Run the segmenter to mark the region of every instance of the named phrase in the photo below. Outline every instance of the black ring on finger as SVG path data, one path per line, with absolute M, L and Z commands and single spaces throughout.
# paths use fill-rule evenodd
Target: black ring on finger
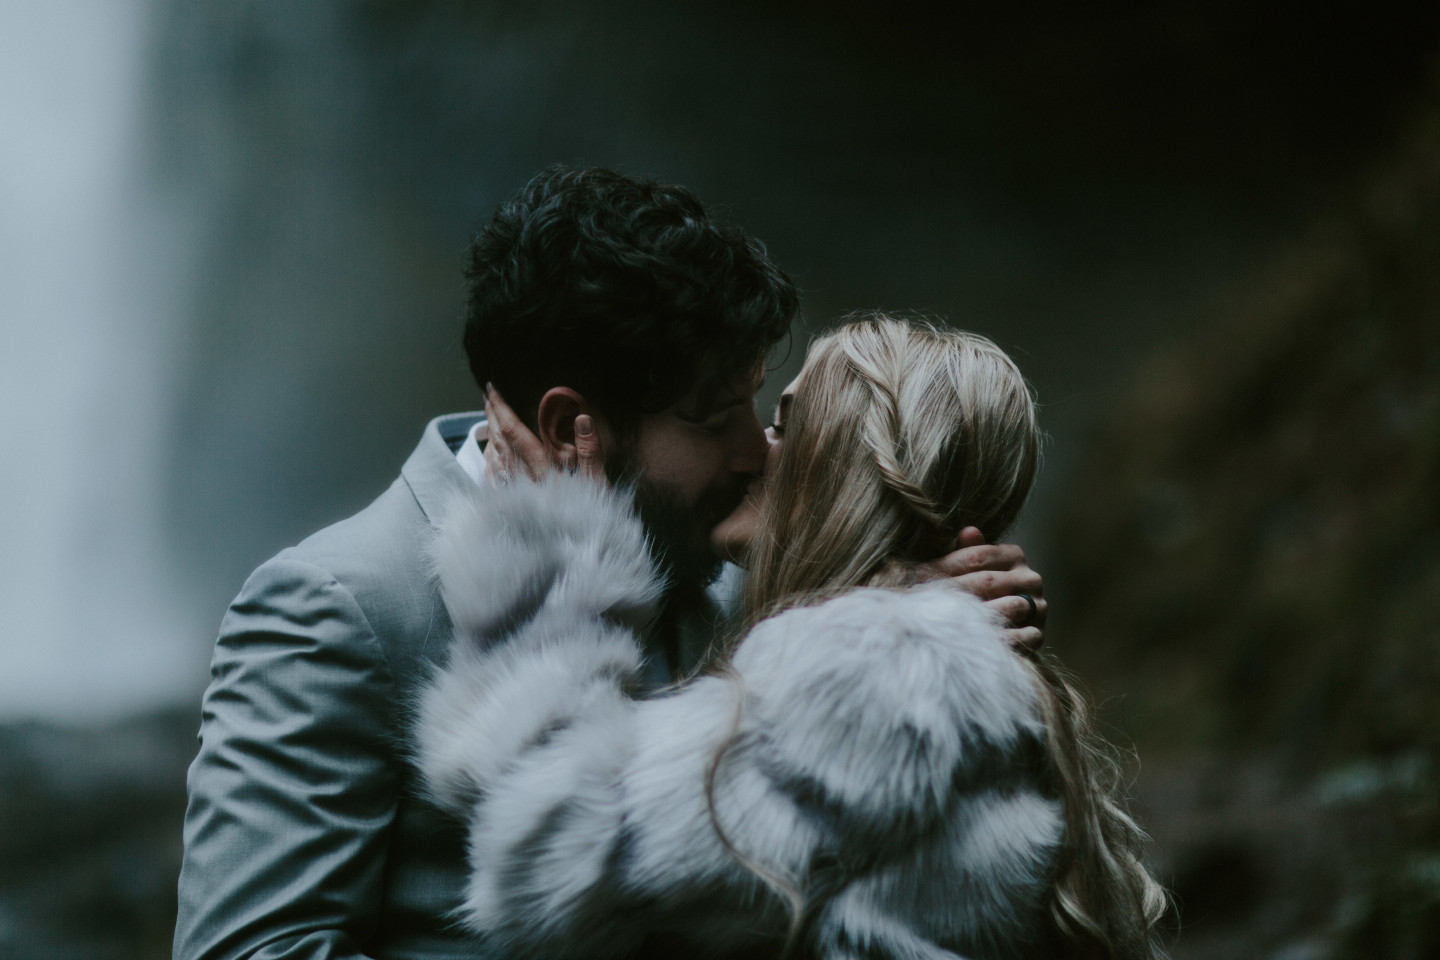
M 1038 613 L 1037 604 L 1033 597 L 1026 593 L 1019 593 L 1015 595 L 1027 602 L 1029 608 L 1025 619 L 1018 625 L 1025 626 L 1033 622 Z

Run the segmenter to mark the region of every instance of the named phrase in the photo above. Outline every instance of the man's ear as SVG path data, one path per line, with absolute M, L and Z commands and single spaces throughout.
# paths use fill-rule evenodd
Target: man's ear
M 540 398 L 537 414 L 537 435 L 555 465 L 575 470 L 578 462 L 575 422 L 581 414 L 591 416 L 595 431 L 603 444 L 610 437 L 608 423 L 580 393 L 568 387 L 552 387 Z

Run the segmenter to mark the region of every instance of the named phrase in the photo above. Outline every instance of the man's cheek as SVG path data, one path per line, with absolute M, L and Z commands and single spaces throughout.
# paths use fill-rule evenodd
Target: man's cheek
M 730 516 L 744 500 L 748 487 L 748 478 L 736 478 L 712 488 L 707 492 L 701 513 L 709 528 L 713 528 Z

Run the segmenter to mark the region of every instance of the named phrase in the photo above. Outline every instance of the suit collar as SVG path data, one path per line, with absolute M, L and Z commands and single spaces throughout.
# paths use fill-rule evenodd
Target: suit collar
M 469 412 L 440 416 L 429 422 L 419 443 L 402 468 L 401 474 L 427 519 L 434 519 L 446 497 L 451 491 L 474 485 L 457 462 L 454 452 L 476 422 L 485 419 L 482 412 Z

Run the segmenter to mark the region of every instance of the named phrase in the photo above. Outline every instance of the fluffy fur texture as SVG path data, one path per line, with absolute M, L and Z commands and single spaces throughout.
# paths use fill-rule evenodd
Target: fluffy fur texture
M 696 945 L 692 955 L 738 953 L 783 937 L 787 917 L 779 899 L 726 848 L 709 816 L 705 771 L 728 740 L 715 780 L 715 808 L 727 836 L 741 854 L 791 879 L 809 898 L 804 951 L 831 958 L 1012 957 L 1034 953 L 1063 828 L 1059 802 L 1046 793 L 1042 730 L 1030 678 L 979 601 L 944 585 L 904 591 L 865 589 L 767 620 L 746 636 L 734 658 L 735 677 L 705 677 L 650 700 L 632 697 L 644 654 L 640 633 L 661 591 L 627 495 L 564 475 L 544 482 L 465 492 L 439 525 L 433 556 L 457 632 L 450 660 L 423 694 L 416 735 L 419 763 L 436 801 L 468 821 L 471 876 L 462 918 L 505 956 L 604 957 L 631 954 L 647 933 L 675 934 Z

